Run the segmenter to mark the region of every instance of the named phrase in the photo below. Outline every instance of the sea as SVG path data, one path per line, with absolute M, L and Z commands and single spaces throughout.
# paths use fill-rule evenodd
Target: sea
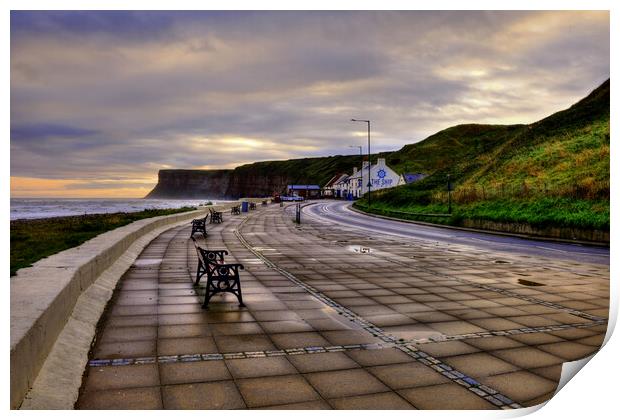
M 226 202 L 221 200 L 198 199 L 117 199 L 103 198 L 99 199 L 65 198 L 10 198 L 10 220 L 25 219 L 36 219 L 63 216 L 125 212 L 137 212 L 147 209 L 163 209 L 180 208 L 186 206 L 194 207 L 206 204 L 210 201 L 214 204 L 220 204 Z

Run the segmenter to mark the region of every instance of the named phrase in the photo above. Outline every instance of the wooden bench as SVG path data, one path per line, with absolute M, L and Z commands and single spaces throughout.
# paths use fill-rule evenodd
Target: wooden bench
M 204 303 L 202 307 L 207 309 L 210 300 L 215 294 L 229 292 L 236 296 L 241 307 L 245 306 L 242 299 L 242 295 L 240 283 L 239 271 L 244 269 L 243 264 L 224 264 L 224 256 L 229 254 L 226 250 L 208 250 L 200 247 L 192 237 L 198 258 L 198 266 L 196 274 L 195 285 L 199 284 L 201 278 L 206 274 L 207 280 Z
M 209 215 L 210 214 L 206 214 L 204 218 L 196 219 L 192 220 L 192 229 L 190 237 L 193 239 L 193 235 L 197 232 L 201 232 L 205 238 L 207 236 L 206 225 L 207 219 Z
M 237 206 L 233 206 L 231 209 L 231 215 L 239 215 L 241 212 L 240 206 L 238 204 Z
M 222 223 L 223 221 L 223 219 L 222 212 L 214 211 L 213 209 L 209 209 L 210 215 L 210 223 Z
M 252 202 L 250 202 L 249 205 L 249 209 L 251 210 L 255 210 L 256 208 L 256 203 Z

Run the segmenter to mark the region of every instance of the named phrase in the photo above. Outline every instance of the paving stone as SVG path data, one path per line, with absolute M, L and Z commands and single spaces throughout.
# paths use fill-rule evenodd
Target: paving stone
M 255 322 L 242 322 L 240 323 L 230 323 L 214 324 L 210 324 L 209 327 L 211 331 L 213 336 L 222 335 L 234 335 L 255 334 L 259 334 L 264 333 L 259 323 Z
M 528 316 L 520 316 L 508 317 L 507 319 L 518 324 L 524 325 L 526 327 L 534 327 L 545 326 L 554 324 L 560 324 L 550 320 L 546 318 L 541 316 L 530 315 Z
M 487 331 L 504 330 L 524 328 L 524 325 L 508 320 L 495 317 L 494 318 L 490 318 L 474 319 L 470 320 L 471 323 L 480 327 Z
M 533 399 L 522 402 L 521 405 L 524 407 L 530 407 L 538 405 L 546 402 L 550 400 L 554 396 L 554 392 L 549 393 L 543 394 Z
M 93 354 L 93 359 L 106 359 L 129 358 L 147 356 L 156 356 L 156 340 L 148 340 L 146 341 L 129 341 L 106 343 L 101 343 L 95 347 Z
M 350 410 L 411 410 L 415 408 L 395 392 L 387 392 L 385 393 L 380 393 L 365 395 L 332 399 L 328 401 L 335 409 Z
M 336 370 L 350 369 L 359 367 L 360 366 L 349 357 L 349 355 L 354 352 L 339 352 L 335 353 L 329 352 L 324 353 L 293 355 L 287 356 L 291 363 L 302 373 L 318 372 Z
M 98 342 L 105 343 L 123 342 L 132 341 L 144 341 L 155 340 L 157 337 L 157 327 L 153 326 L 142 326 L 138 327 L 128 327 L 106 328 L 101 335 Z
M 191 354 L 214 353 L 219 352 L 212 337 L 181 337 L 183 338 L 163 339 L 158 340 L 157 345 L 157 349 L 158 355 L 184 355 Z
M 363 317 L 368 321 L 379 327 L 386 327 L 395 326 L 410 325 L 416 323 L 413 319 L 404 315 L 400 314 L 389 314 L 387 315 L 381 315 L 369 316 Z
M 278 349 L 282 349 L 299 348 L 317 346 L 329 346 L 332 344 L 316 332 L 304 332 L 300 333 L 271 334 L 270 337 Z
M 417 362 L 407 363 L 373 367 L 367 369 L 371 373 L 392 389 L 400 389 L 431 385 L 449 382 L 447 378 L 441 374 L 425 365 Z
M 144 388 L 118 389 L 88 392 L 81 394 L 76 404 L 76 408 L 86 410 L 158 410 L 163 408 L 161 395 L 159 387 L 146 387 Z
M 349 330 L 355 327 L 354 326 L 353 323 L 349 320 L 344 319 L 340 321 L 328 318 L 320 318 L 318 319 L 305 319 L 305 322 L 312 327 L 315 331 L 335 331 Z
M 161 381 L 162 385 L 183 384 L 198 382 L 220 381 L 221 380 L 231 379 L 231 376 L 223 361 L 197 361 L 193 362 L 165 363 L 159 365 Z
M 264 335 L 246 334 L 248 335 L 222 336 L 218 336 L 214 337 L 217 347 L 221 353 L 229 353 L 251 351 L 271 350 L 275 350 L 276 348 L 269 338 Z
M 575 328 L 571 329 L 550 332 L 550 334 L 564 339 L 573 341 L 574 340 L 591 336 L 597 333 L 587 329 Z M 584 320 L 582 318 L 581 322 Z
M 381 340 L 369 333 L 364 331 L 355 331 L 352 330 L 348 331 L 329 331 L 321 332 L 322 337 L 323 336 L 333 345 L 361 344 L 383 342 Z
M 557 356 L 569 361 L 578 360 L 589 356 L 599 350 L 595 347 L 585 345 L 574 342 L 560 342 L 558 343 L 546 344 L 538 346 L 539 349 Z
M 563 339 L 554 335 L 547 333 L 530 333 L 526 334 L 515 335 L 510 337 L 511 339 L 528 345 L 532 345 L 554 343 L 564 341 Z
M 451 383 L 400 390 L 397 392 L 418 409 L 431 410 L 472 410 L 495 409 L 494 405 L 471 392 L 459 385 Z
M 110 316 L 132 316 L 149 315 L 153 316 L 157 315 L 158 309 L 157 305 L 138 305 L 130 306 L 124 305 L 114 306 L 110 311 Z
M 301 317 L 294 311 L 288 310 L 267 310 L 263 311 L 253 311 L 252 314 L 257 321 L 301 321 Z
M 515 337 L 501 336 L 491 337 L 468 339 L 464 341 L 472 346 L 481 350 L 488 351 L 516 348 L 522 347 L 525 345 L 520 342 L 513 339 Z
M 238 387 L 242 395 L 248 406 L 252 408 L 257 407 L 279 405 L 292 403 L 305 402 L 319 399 L 320 397 L 309 383 L 300 375 L 289 375 L 287 376 L 276 376 L 237 380 Z
M 464 321 L 449 321 L 447 322 L 442 322 L 428 323 L 427 326 L 432 330 L 440 332 L 444 334 L 464 334 L 469 333 L 482 332 L 486 330 L 471 323 Z
M 231 373 L 234 378 L 244 378 L 263 377 L 281 375 L 287 375 L 296 374 L 297 370 L 295 368 L 285 357 L 265 357 L 263 358 L 235 359 L 231 360 L 226 360 L 226 364 Z
M 559 382 L 561 375 L 563 364 L 558 364 L 556 365 L 543 367 L 541 368 L 530 369 L 531 372 L 538 375 L 557 383 Z
M 471 376 L 485 376 L 503 373 L 517 370 L 517 367 L 491 355 L 484 353 L 474 353 L 466 355 L 448 357 L 443 359 L 443 361 L 463 373 L 468 374 Z
M 517 402 L 523 402 L 540 396 L 550 392 L 554 392 L 557 387 L 557 382 L 552 381 L 531 373 L 523 371 L 514 372 L 487 377 L 480 380 L 482 382 L 503 394 L 508 395 Z
M 599 348 L 601 347 L 604 340 L 605 334 L 597 334 L 592 336 L 583 338 L 575 341 L 578 342 L 578 343 L 594 347 Z
M 370 374 L 362 369 L 350 369 L 350 370 L 310 373 L 305 375 L 307 380 L 313 385 L 324 398 L 334 398 L 388 391 L 389 389 Z
M 200 337 L 211 336 L 212 334 L 210 326 L 207 324 L 191 324 L 187 325 L 167 325 L 159 326 L 157 333 L 159 339 L 173 338 L 190 337 Z
M 553 365 L 556 365 L 563 362 L 563 359 L 557 357 L 535 348 L 525 347 L 520 347 L 520 348 L 500 350 L 492 352 L 493 355 L 513 365 L 526 369 L 535 368 Z
M 437 322 L 454 321 L 459 320 L 455 316 L 441 312 L 435 311 L 430 312 L 407 313 L 407 315 L 416 321 L 424 323 L 433 322 Z
M 244 402 L 233 381 L 219 381 L 221 382 L 201 383 L 178 385 L 170 385 L 162 387 L 163 408 L 167 409 L 213 410 L 228 409 L 241 409 L 246 407 Z
M 159 376 L 157 366 L 153 364 L 151 365 L 110 366 L 100 367 L 90 367 L 88 370 L 88 375 L 84 382 L 85 389 L 89 392 L 109 389 L 130 388 L 140 387 L 159 386 Z
M 313 331 L 313 328 L 307 323 L 303 321 L 261 321 L 260 324 L 264 331 L 268 333 L 287 333 L 300 332 Z
M 479 352 L 479 349 L 461 341 L 448 341 L 446 342 L 424 344 L 418 344 L 415 346 L 424 352 L 432 354 L 436 357 L 445 357 Z
M 313 401 L 309 401 L 298 403 L 287 404 L 271 406 L 260 407 L 257 409 L 264 410 L 332 410 L 331 406 L 323 400 L 315 400 Z
M 402 351 L 395 348 L 386 348 L 388 349 L 370 350 L 355 350 L 347 352 L 347 356 L 355 361 L 362 366 L 374 366 L 408 362 L 412 361 L 411 357 Z

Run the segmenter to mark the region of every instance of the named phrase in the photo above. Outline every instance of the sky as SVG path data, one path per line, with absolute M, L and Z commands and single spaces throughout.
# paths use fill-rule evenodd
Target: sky
M 372 120 L 372 152 L 396 150 L 450 126 L 463 123 L 511 124 L 533 122 L 577 102 L 610 76 L 609 13 L 580 11 L 491 12 L 465 11 L 285 12 L 201 11 L 158 12 L 138 11 L 12 11 L 10 32 L 11 108 L 10 122 L 11 197 L 143 197 L 155 186 L 158 169 L 205 169 L 230 168 L 256 161 L 359 153 L 355 145 L 366 145 L 366 125 L 349 121 L 353 118 Z

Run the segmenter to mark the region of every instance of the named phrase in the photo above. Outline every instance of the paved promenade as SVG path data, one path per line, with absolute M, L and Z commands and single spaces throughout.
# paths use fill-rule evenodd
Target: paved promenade
M 197 260 L 188 226 L 167 231 L 149 245 L 121 281 L 102 323 L 76 408 L 89 409 L 223 409 L 262 408 L 273 409 L 485 409 L 516 408 L 538 404 L 554 395 L 563 362 L 587 357 L 599 348 L 606 330 L 609 300 L 609 266 L 491 253 L 463 245 L 447 245 L 364 232 L 307 220 L 299 227 L 282 208 L 272 205 L 240 216 L 224 215 L 224 224 L 211 226 L 203 246 L 229 250 L 228 262 L 241 262 L 246 268 L 241 272 L 243 296 L 247 307 L 239 308 L 233 294 L 214 298 L 208 311 L 201 308 L 204 285 L 192 287 Z

